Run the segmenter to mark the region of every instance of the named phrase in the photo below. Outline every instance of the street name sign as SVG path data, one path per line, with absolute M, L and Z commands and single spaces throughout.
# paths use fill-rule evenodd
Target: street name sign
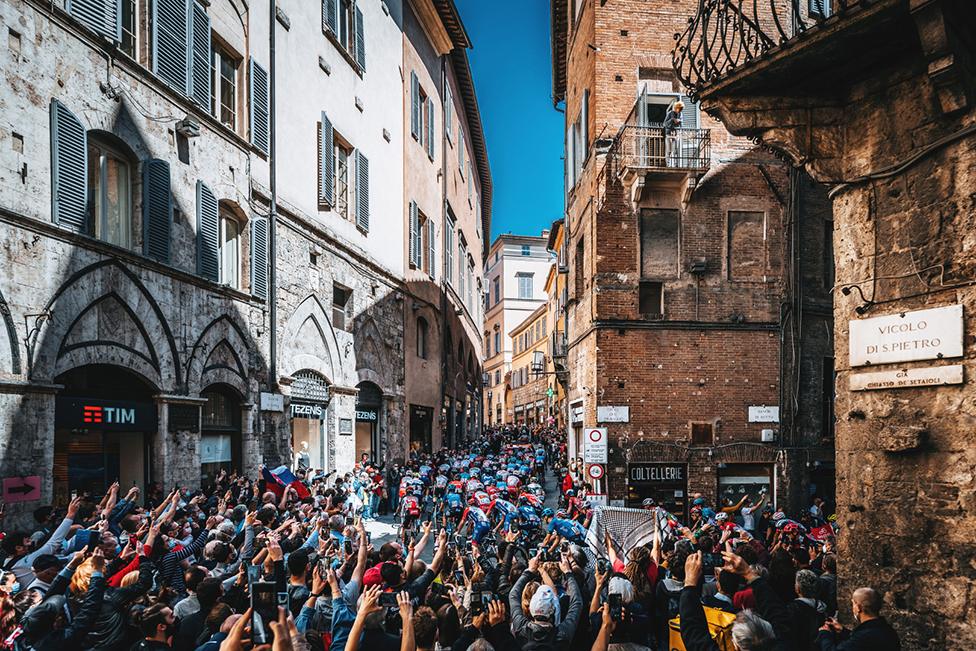
M 748 422 L 753 423 L 779 423 L 779 406 L 755 405 L 748 407 Z
M 616 422 L 625 423 L 629 422 L 629 406 L 597 406 L 597 422 Z
M 865 373 L 851 374 L 849 379 L 851 391 L 908 388 L 943 385 L 962 384 L 964 380 L 963 365 L 951 365 L 947 366 L 917 368 Z
M 963 309 L 960 304 L 943 307 L 928 309 L 858 320 L 850 320 L 849 325 L 849 347 L 850 363 L 852 367 L 920 360 L 961 357 L 963 353 Z

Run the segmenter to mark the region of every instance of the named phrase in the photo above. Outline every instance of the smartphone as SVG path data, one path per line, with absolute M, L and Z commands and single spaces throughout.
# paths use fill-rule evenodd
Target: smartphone
M 354 518 L 348 515 L 345 519 L 345 525 L 348 526 L 353 526 L 354 524 Z
M 261 574 L 262 566 L 251 563 L 247 565 L 246 570 L 249 584 L 260 581 L 261 579 Z
M 721 567 L 724 565 L 724 561 L 720 553 L 716 553 L 702 552 L 702 568 L 712 568 Z
M 353 551 L 352 541 L 347 539 L 344 543 L 344 547 L 346 555 L 352 555 Z
M 72 500 L 76 499 L 78 496 L 78 491 L 75 489 L 73 489 L 70 494 Z
M 457 549 L 457 546 L 455 542 L 451 541 L 450 540 L 447 544 L 447 550 L 452 553 L 455 553 Z
M 274 636 L 269 622 L 277 620 L 278 597 L 275 582 L 259 581 L 253 583 L 250 587 L 250 604 L 252 611 L 252 620 L 251 625 L 252 639 L 255 644 L 270 644 Z
M 475 616 L 479 615 L 485 611 L 485 604 L 483 600 L 483 593 L 480 591 L 472 591 L 470 601 L 470 613 Z
M 368 531 L 366 531 L 366 535 L 367 543 L 371 543 L 371 533 Z
M 458 586 L 463 586 L 464 582 L 464 573 L 460 570 L 455 570 L 453 574 L 455 582 Z
M 564 541 L 560 543 L 560 551 L 564 553 L 568 552 L 569 550 L 569 543 L 566 541 Z
M 619 622 L 622 618 L 622 599 L 621 594 L 618 593 L 608 594 L 608 603 L 610 607 L 610 614 L 613 621 Z
M 394 592 L 385 592 L 380 594 L 378 603 L 382 607 L 398 607 L 397 594 Z
M 538 549 L 537 547 L 533 547 L 528 549 L 528 555 L 530 558 L 535 557 L 538 553 Z
M 604 558 L 599 558 L 597 561 L 597 567 L 598 571 L 602 574 L 606 574 L 610 570 L 611 566 L 610 561 Z

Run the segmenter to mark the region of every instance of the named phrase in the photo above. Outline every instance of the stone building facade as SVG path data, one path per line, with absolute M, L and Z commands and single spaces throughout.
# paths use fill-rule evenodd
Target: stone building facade
M 808 301 L 829 301 L 829 286 L 804 281 L 805 258 L 822 259 L 825 197 L 774 156 L 730 133 L 698 107 L 671 70 L 672 35 L 683 20 L 681 6 L 694 7 L 696 2 L 552 2 L 554 100 L 566 116 L 566 205 L 561 270 L 566 276 L 569 449 L 581 458 L 586 428 L 607 427 L 610 444 L 605 486 L 610 504 L 633 505 L 650 496 L 684 514 L 691 494 L 701 493 L 712 503 L 767 492 L 780 507 L 795 509 L 808 504 L 813 483 L 831 493 L 832 452 L 820 414 L 823 374 L 833 372 L 813 351 L 829 348 L 830 329 L 816 324 Z M 666 133 L 664 119 L 679 100 L 684 104 L 682 128 Z M 667 466 L 675 482 L 646 482 L 653 466 Z M 822 467 L 824 478 L 814 483 L 811 474 Z
M 15 522 L 41 503 L 64 503 L 72 491 L 100 491 L 117 477 L 123 485 L 199 486 L 227 467 L 255 476 L 260 465 L 292 464 L 303 450 L 314 468 L 345 472 L 363 455 L 389 462 L 409 454 L 404 322 L 411 293 L 405 274 L 404 138 L 403 65 L 404 5 L 378 0 L 341 3 L 279 2 L 275 18 L 261 5 L 245 6 L 236 0 L 130 0 L 82 3 L 15 0 L 0 4 L 0 20 L 9 32 L 0 60 L 5 75 L 0 100 L 0 243 L 0 477 L 39 476 L 41 500 L 10 505 L 7 520 Z M 478 331 L 459 327 L 457 338 L 471 354 L 467 378 L 480 376 Z M 468 94 L 458 115 L 470 116 L 475 95 L 468 75 Z M 478 167 L 482 186 L 491 187 L 486 167 Z M 486 231 L 490 209 L 477 211 Z M 270 59 L 272 29 L 277 55 Z
M 762 141 L 828 188 L 833 212 L 835 389 L 839 583 L 842 616 L 848 616 L 848 597 L 857 586 L 871 586 L 883 592 L 885 616 L 899 631 L 905 650 L 976 646 L 973 543 L 976 532 L 976 462 L 973 457 L 973 303 L 972 272 L 974 141 L 973 39 L 976 22 L 970 3 L 953 1 L 913 2 L 883 1 L 853 5 L 832 15 L 812 14 L 798 4 L 801 31 L 779 33 L 769 14 L 759 16 L 763 32 L 751 34 L 756 48 L 746 65 L 723 56 L 686 58 L 683 54 L 701 42 L 704 21 L 724 21 L 726 16 L 690 12 L 674 58 L 676 72 L 700 95 L 703 105 L 734 133 Z
M 551 325 L 548 312 L 548 301 L 537 308 L 509 332 L 509 337 L 513 343 L 512 371 L 509 383 L 513 407 L 513 423 L 517 425 L 525 425 L 531 428 L 540 425 L 548 424 L 551 402 L 547 393 L 549 386 L 548 378 L 544 373 L 547 369 L 546 358 L 549 352 L 549 329 Z M 543 362 L 538 365 L 537 360 L 541 354 Z

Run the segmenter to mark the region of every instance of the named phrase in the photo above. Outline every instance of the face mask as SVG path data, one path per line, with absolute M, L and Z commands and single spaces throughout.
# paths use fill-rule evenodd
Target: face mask
M 174 549 L 178 543 L 177 542 L 177 541 L 173 539 L 169 539 L 167 542 L 167 545 L 170 550 Z

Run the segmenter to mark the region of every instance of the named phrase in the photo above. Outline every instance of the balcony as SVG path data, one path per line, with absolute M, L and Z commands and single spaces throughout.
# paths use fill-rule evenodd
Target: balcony
M 552 362 L 555 370 L 558 373 L 563 372 L 567 369 L 566 362 L 568 351 L 568 346 L 565 332 L 561 331 L 554 331 L 551 335 L 550 346 Z
M 709 168 L 711 156 L 710 129 L 682 128 L 673 130 L 669 133 L 660 125 L 639 125 L 629 121 L 619 131 L 611 152 L 617 173 L 635 209 L 648 189 L 680 192 L 681 202 L 686 204 L 699 179 Z

